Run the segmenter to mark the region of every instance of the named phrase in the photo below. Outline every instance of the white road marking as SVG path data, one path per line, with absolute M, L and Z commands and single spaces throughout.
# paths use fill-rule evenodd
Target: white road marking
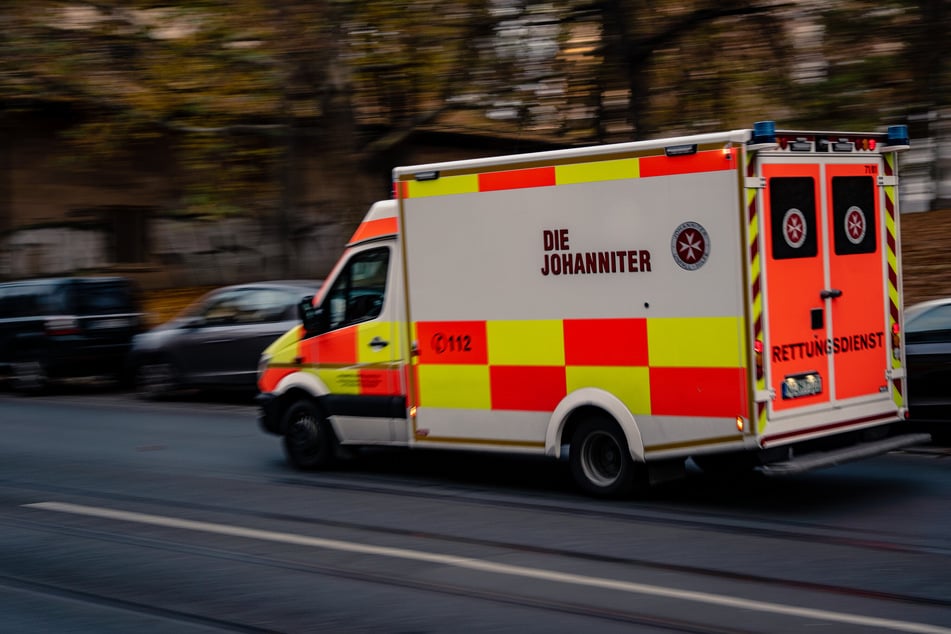
M 478 559 L 399 548 L 369 545 L 353 542 L 176 518 L 59 502 L 41 502 L 22 505 L 30 508 L 208 533 L 370 555 L 426 562 L 491 573 L 647 595 L 733 608 L 905 632 L 928 634 L 951 634 L 951 628 L 920 623 L 865 616 L 819 609 L 814 609 L 646 584 L 492 562 Z

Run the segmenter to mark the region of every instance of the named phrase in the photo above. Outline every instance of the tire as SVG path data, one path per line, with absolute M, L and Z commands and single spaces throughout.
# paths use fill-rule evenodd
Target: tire
M 288 407 L 282 419 L 283 446 L 288 462 L 294 467 L 301 470 L 325 469 L 331 466 L 334 460 L 336 439 L 329 422 L 322 414 L 313 402 L 306 400 L 296 400 Z
M 615 421 L 605 416 L 596 416 L 583 421 L 575 431 L 570 442 L 569 459 L 571 471 L 576 484 L 587 494 L 602 498 L 621 497 L 632 493 L 643 470 L 637 468 L 630 455 L 626 438 Z
M 177 387 L 177 383 L 175 371 L 172 365 L 166 361 L 158 360 L 140 364 L 135 370 L 135 389 L 138 397 L 148 400 L 162 400 L 171 395 Z
M 37 395 L 46 391 L 49 386 L 49 376 L 45 364 L 38 359 L 15 362 L 11 365 L 10 381 L 11 387 L 14 391 L 24 395 Z

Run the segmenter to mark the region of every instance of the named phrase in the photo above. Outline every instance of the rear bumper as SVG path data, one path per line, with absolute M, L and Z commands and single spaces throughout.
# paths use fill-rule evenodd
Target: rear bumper
M 83 376 L 102 373 L 111 374 L 117 374 L 123 372 L 126 367 L 126 361 L 131 347 L 129 343 L 72 342 L 66 345 L 50 346 L 41 357 L 46 364 L 48 373 L 53 376 Z
M 824 467 L 832 466 L 885 453 L 913 445 L 931 442 L 931 436 L 926 433 L 904 433 L 875 440 L 871 440 L 833 449 L 822 451 L 815 451 L 799 456 L 791 455 L 788 459 L 757 466 L 756 470 L 765 475 L 773 477 L 792 475 Z

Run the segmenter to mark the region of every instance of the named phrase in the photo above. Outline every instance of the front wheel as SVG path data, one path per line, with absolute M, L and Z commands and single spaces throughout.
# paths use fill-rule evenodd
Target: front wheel
M 297 469 L 310 470 L 325 468 L 332 464 L 334 453 L 335 436 L 329 422 L 312 402 L 304 400 L 297 400 L 287 409 L 283 418 L 283 445 L 289 463 Z
M 598 416 L 582 422 L 572 436 L 569 453 L 569 460 L 572 474 L 579 487 L 587 493 L 599 497 L 620 497 L 631 493 L 636 483 L 636 465 L 630 456 L 625 436 L 614 421 L 604 416 Z

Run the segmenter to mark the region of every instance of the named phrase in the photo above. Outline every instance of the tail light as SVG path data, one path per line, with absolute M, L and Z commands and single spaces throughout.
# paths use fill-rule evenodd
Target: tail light
M 763 366 L 763 342 L 758 339 L 753 342 L 754 359 L 757 371 L 758 374 L 762 374 Z
M 60 335 L 69 335 L 79 333 L 78 323 L 75 317 L 71 316 L 58 316 L 49 318 L 44 322 L 44 327 L 47 335 L 57 336 Z
M 900 326 L 898 322 L 892 324 L 892 329 L 891 337 L 892 341 L 893 357 L 897 359 L 900 357 L 901 335 Z

